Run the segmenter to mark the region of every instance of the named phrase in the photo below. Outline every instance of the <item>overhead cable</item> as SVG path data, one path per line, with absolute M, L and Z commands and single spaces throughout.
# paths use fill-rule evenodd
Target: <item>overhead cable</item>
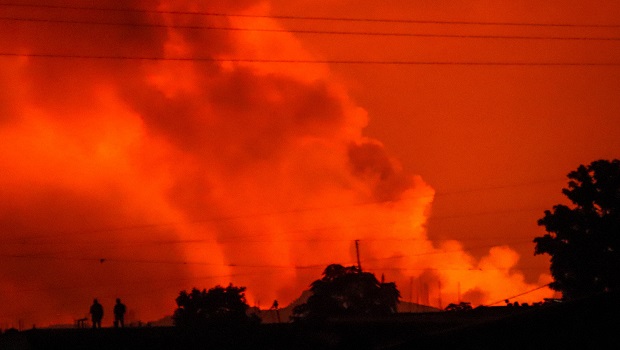
M 620 37 L 613 37 L 599 36 L 595 37 L 587 36 L 543 36 L 521 35 L 499 35 L 453 34 L 421 33 L 401 32 L 369 31 L 347 31 L 325 30 L 290 29 L 278 28 L 260 28 L 230 27 L 203 25 L 186 25 L 143 23 L 102 22 L 94 21 L 68 20 L 13 17 L 12 17 L 0 17 L 0 20 L 7 21 L 66 24 L 91 25 L 116 26 L 123 26 L 168 29 L 166 28 L 201 30 L 238 31 L 274 33 L 311 34 L 334 35 L 371 36 L 405 37 L 414 38 L 437 38 L 460 39 L 492 39 L 515 40 L 552 40 L 575 41 L 620 41 Z
M 173 57 L 151 56 L 99 55 L 69 54 L 45 53 L 28 53 L 0 52 L 0 56 L 5 57 L 22 57 L 56 59 L 78 59 L 109 60 L 158 61 L 197 62 L 213 63 L 217 62 L 259 64 L 339 64 L 362 65 L 389 65 L 412 66 L 418 65 L 451 66 L 486 66 L 505 67 L 509 66 L 536 67 L 616 67 L 620 66 L 620 62 L 554 62 L 550 61 L 544 62 L 510 61 L 445 61 L 423 60 L 361 60 L 339 59 L 320 60 L 302 59 L 271 59 L 249 58 L 226 58 L 204 57 Z
M 620 28 L 620 24 L 590 23 L 564 23 L 542 22 L 508 21 L 504 22 L 498 21 L 474 21 L 452 20 L 431 20 L 409 19 L 385 18 L 357 17 L 304 16 L 289 15 L 267 14 L 227 13 L 221 12 L 199 11 L 181 11 L 131 8 L 116 8 L 106 7 L 84 6 L 52 5 L 40 4 L 0 3 L 0 6 L 9 7 L 35 8 L 46 9 L 75 10 L 117 12 L 142 13 L 147 13 L 177 15 L 193 15 L 223 17 L 260 18 L 268 19 L 289 20 L 320 21 L 357 22 L 382 23 L 423 24 L 454 25 L 506 26 L 556 27 L 575 27 L 598 28 Z

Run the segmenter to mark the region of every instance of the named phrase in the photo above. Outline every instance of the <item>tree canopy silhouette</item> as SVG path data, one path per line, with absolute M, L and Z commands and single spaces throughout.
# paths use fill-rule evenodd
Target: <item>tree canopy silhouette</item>
M 311 283 L 311 295 L 305 304 L 298 305 L 293 311 L 293 319 L 300 320 L 318 319 L 330 316 L 355 315 L 383 315 L 395 313 L 400 296 L 395 284 L 379 282 L 372 273 L 360 271 L 356 266 L 345 267 L 338 264 L 333 264 L 326 267 L 322 278 Z
M 248 305 L 245 298 L 245 287 L 237 287 L 230 284 L 226 288 L 218 285 L 208 290 L 203 289 L 202 292 L 194 287 L 190 293 L 182 290 L 176 299 L 176 303 L 178 307 L 173 314 L 173 321 L 176 326 L 185 327 L 190 327 L 211 324 L 241 324 L 246 323 L 251 320 L 258 321 L 247 316 Z
M 444 309 L 447 311 L 457 311 L 457 312 L 461 311 L 465 311 L 472 310 L 472 307 L 470 302 L 461 302 L 457 304 L 453 303 L 451 303 Z
M 545 226 L 547 232 L 544 236 L 535 238 L 535 254 L 548 254 L 552 257 L 550 269 L 554 280 L 550 285 L 552 289 L 562 292 L 564 298 L 573 299 L 609 291 L 618 291 L 620 278 L 620 161 L 616 159 L 611 161 L 605 160 L 597 160 L 586 166 L 580 165 L 578 169 L 568 174 L 569 181 L 568 188 L 561 190 L 573 204 L 572 208 L 561 204 L 554 206 L 552 211 L 547 210 L 544 217 L 538 221 L 538 225 Z

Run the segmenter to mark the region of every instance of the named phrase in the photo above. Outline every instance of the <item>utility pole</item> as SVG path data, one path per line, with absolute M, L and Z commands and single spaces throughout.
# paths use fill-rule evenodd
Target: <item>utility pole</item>
M 410 276 L 410 281 L 409 281 L 410 286 L 409 293 L 410 291 L 409 300 L 410 303 L 409 312 L 412 312 L 413 304 L 413 276 Z
M 422 280 L 421 275 L 418 280 L 418 287 L 416 295 L 416 304 L 420 305 L 420 297 L 422 293 Z
M 281 323 L 281 321 L 279 311 L 279 305 L 277 300 L 274 300 L 273 305 L 272 303 L 271 309 L 275 310 L 276 315 L 278 324 L 279 323 Z
M 357 258 L 357 262 L 359 273 L 363 272 L 362 271 L 361 263 L 360 259 L 359 248 L 359 240 L 355 240 L 356 254 Z

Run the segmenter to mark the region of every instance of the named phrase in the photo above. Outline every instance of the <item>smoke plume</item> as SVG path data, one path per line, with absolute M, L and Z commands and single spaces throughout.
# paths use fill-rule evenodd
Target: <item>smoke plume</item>
M 520 272 L 512 269 L 519 257 L 508 247 L 492 247 L 485 258 L 476 262 L 457 241 L 433 242 L 427 239 L 424 225 L 431 212 L 434 190 L 419 177 L 404 172 L 379 141 L 362 134 L 369 117 L 350 97 L 326 64 L 239 62 L 234 58 L 316 60 L 291 34 L 205 29 L 209 27 L 280 28 L 276 20 L 265 18 L 203 15 L 208 13 L 231 14 L 270 14 L 267 1 L 159 1 L 123 1 L 122 8 L 152 11 L 118 11 L 8 6 L 11 16 L 32 20 L 3 21 L 0 42 L 4 51 L 18 56 L 0 56 L 0 298 L 5 301 L 0 314 L 0 327 L 10 327 L 20 320 L 27 324 L 70 323 L 85 316 L 94 297 L 103 303 L 108 321 L 114 298 L 120 297 L 129 308 L 132 320 L 154 320 L 173 312 L 178 292 L 192 287 L 209 288 L 217 284 L 246 285 L 249 303 L 268 307 L 275 298 L 283 306 L 298 297 L 329 263 L 355 264 L 355 240 L 359 240 L 362 267 L 396 282 L 405 299 L 416 298 L 436 306 L 456 301 L 458 288 L 462 300 L 486 303 L 529 288 Z M 118 8 L 118 1 L 97 1 L 98 8 Z M 179 14 L 199 11 L 202 15 Z

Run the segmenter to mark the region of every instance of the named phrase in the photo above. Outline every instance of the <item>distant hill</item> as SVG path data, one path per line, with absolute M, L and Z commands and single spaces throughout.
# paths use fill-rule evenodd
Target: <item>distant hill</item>
M 172 316 L 168 315 L 169 316 L 164 316 L 164 317 L 160 319 L 155 321 L 149 322 L 149 325 L 155 327 L 168 327 L 173 326 L 173 323 Z
M 278 310 L 280 317 L 280 322 L 290 322 L 290 317 L 293 313 L 293 309 L 298 305 L 305 303 L 311 294 L 312 293 L 308 290 L 302 292 L 300 296 L 285 307 Z M 278 323 L 277 315 L 275 310 L 267 309 L 260 309 L 256 307 L 253 307 L 248 310 L 248 313 L 253 313 L 257 315 L 262 319 L 262 323 Z
M 280 322 L 289 322 L 293 313 L 293 309 L 298 305 L 305 303 L 311 295 L 311 291 L 306 290 L 295 300 L 285 307 L 279 309 Z M 416 313 L 437 312 L 442 310 L 429 306 L 401 301 L 396 308 L 399 313 Z M 253 307 L 248 310 L 248 313 L 253 313 L 257 315 L 261 318 L 263 323 L 277 323 L 278 321 L 276 311 L 271 309 L 260 309 L 256 307 Z

